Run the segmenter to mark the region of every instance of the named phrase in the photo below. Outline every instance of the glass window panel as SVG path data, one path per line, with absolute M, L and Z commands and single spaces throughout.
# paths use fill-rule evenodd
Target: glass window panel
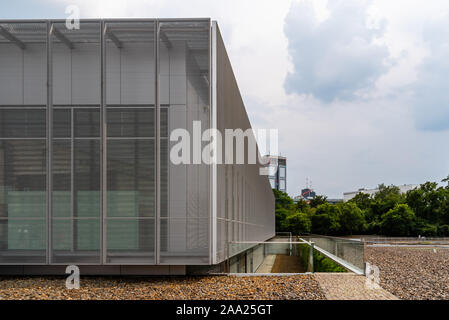
M 107 179 L 107 215 L 110 217 L 150 217 L 154 216 L 155 182 L 154 169 L 154 140 L 109 140 L 107 150 L 107 166 L 108 170 Z
M 7 244 L 3 243 L 3 247 L 7 246 L 7 250 L 45 250 L 45 243 L 46 239 L 45 232 L 45 219 L 40 219 L 38 220 L 0 220 L 0 224 L 7 224 L 7 233 L 5 237 L 0 237 L 1 241 L 7 239 Z
M 154 121 L 154 108 L 148 109 L 114 109 L 110 108 L 107 112 L 107 131 L 108 137 L 154 137 L 155 132 Z
M 80 109 L 74 109 L 74 131 L 75 137 L 100 137 L 100 109 Z
M 54 109 L 53 112 L 53 137 L 59 138 L 70 137 L 71 135 L 71 110 L 69 109 Z
M 53 219 L 52 227 L 53 251 L 52 261 L 58 263 L 75 263 L 79 262 L 84 263 L 100 263 L 100 254 L 100 219 Z
M 154 251 L 154 241 L 155 227 L 153 219 L 108 219 L 106 227 L 107 229 L 107 258 L 109 263 L 141 262 L 153 263 Z
M 52 151 L 53 155 L 52 164 L 53 183 L 52 202 L 53 203 L 52 210 L 52 217 L 71 217 L 71 140 L 57 140 L 53 142 L 53 147 Z
M 209 50 L 210 44 L 209 39 L 210 23 L 206 21 L 173 21 L 167 22 L 160 22 L 160 91 L 162 102 L 165 106 L 161 108 L 161 211 L 160 239 L 161 243 L 161 260 L 165 263 L 178 263 L 187 261 L 193 264 L 208 263 L 209 243 L 208 227 L 209 223 L 209 175 L 210 167 L 206 165 L 195 165 L 182 167 L 173 165 L 169 161 L 169 151 L 166 138 L 170 135 L 170 131 L 182 127 L 192 132 L 194 121 L 201 121 L 202 131 L 207 130 L 210 126 L 210 119 Z M 169 122 L 174 119 L 173 123 Z
M 81 220 L 76 220 L 75 222 L 77 226 L 77 245 L 79 250 L 100 250 L 100 220 L 96 219 L 97 220 L 89 219 L 83 219 Z
M 46 138 L 46 111 L 41 109 L 37 110 L 32 110 L 28 109 L 24 110 L 0 110 L 0 137 L 7 138 Z
M 73 226 L 72 228 L 73 220 L 67 220 L 53 219 L 52 224 L 52 232 L 53 250 L 71 250 L 72 248 Z
M 100 214 L 100 158 L 100 140 L 75 140 L 74 145 L 75 150 L 74 157 L 74 186 L 75 204 L 74 212 L 76 217 L 98 217 Z
M 53 140 L 53 193 L 52 224 L 52 263 L 100 263 L 100 226 L 99 222 L 100 212 L 100 139 L 72 139 Z
M 84 219 L 80 220 L 62 219 L 54 219 L 52 227 L 54 244 L 52 249 L 56 250 L 87 251 L 93 250 L 94 251 L 99 250 L 100 239 L 99 228 L 99 219 Z
M 45 141 L 35 140 L 28 141 L 24 140 L 2 140 L 0 144 L 0 217 L 8 217 L 12 218 L 25 217 L 45 217 L 46 207 L 46 146 Z
M 160 133 L 161 137 L 168 137 L 168 108 L 162 108 L 161 106 L 160 113 L 161 114 Z
M 161 151 L 161 155 L 160 159 L 161 159 L 160 173 L 161 181 L 160 185 L 161 191 L 161 217 L 168 217 L 168 209 L 169 205 L 168 200 L 169 202 L 168 195 L 169 191 L 168 190 L 168 168 L 169 164 L 168 153 L 168 139 L 162 139 L 160 145 Z

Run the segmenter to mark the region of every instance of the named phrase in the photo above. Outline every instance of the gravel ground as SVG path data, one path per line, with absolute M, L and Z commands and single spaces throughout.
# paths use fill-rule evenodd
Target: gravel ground
M 442 299 L 449 299 L 449 249 L 434 248 L 425 248 L 419 247 L 415 248 L 385 247 L 367 247 L 365 253 L 367 261 L 379 267 L 380 271 L 380 284 L 382 287 L 401 299 L 413 300 Z
M 102 299 L 113 300 L 118 299 L 122 300 L 133 299 L 137 300 L 146 299 L 154 300 L 169 299 L 197 299 L 201 300 L 214 299 L 228 299 L 232 300 L 247 299 L 265 299 L 269 300 L 292 299 L 298 300 L 305 299 L 310 300 L 326 298 L 315 278 L 310 275 L 296 275 L 281 277 L 247 277 L 225 276 L 195 277 L 149 278 L 107 278 L 81 277 L 79 290 L 74 289 L 70 290 L 65 288 L 65 278 L 59 277 L 30 277 L 22 278 L 14 277 L 0 278 L 0 299 Z

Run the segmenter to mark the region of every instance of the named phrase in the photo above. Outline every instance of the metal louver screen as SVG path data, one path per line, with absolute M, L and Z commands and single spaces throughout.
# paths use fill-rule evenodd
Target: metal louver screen
M 42 140 L 0 140 L 0 259 L 0 263 L 12 263 L 17 262 L 30 263 L 45 263 L 46 235 L 45 231 L 46 203 L 46 143 Z
M 182 165 L 173 165 L 169 160 L 170 144 L 163 135 L 165 128 L 161 123 L 161 246 L 160 261 L 164 263 L 183 264 L 203 264 L 209 262 L 209 233 L 210 223 L 209 178 L 210 166 L 202 164 Z M 161 102 L 167 105 L 168 132 L 177 129 L 185 129 L 192 133 L 193 121 L 200 121 L 202 131 L 210 128 L 209 83 L 209 45 L 209 22 L 162 22 L 160 30 L 161 36 L 159 40 L 161 65 L 160 75 L 161 81 Z
M 191 132 L 193 121 L 201 121 L 203 131 L 210 127 L 210 38 L 210 21 L 202 18 L 198 21 L 82 21 L 79 30 L 68 30 L 62 20 L 42 23 L 0 23 L 18 41 L 12 41 L 0 36 L 0 264 L 155 264 L 209 264 L 210 238 L 210 167 L 206 165 L 174 166 L 169 159 L 171 129 L 184 128 Z M 156 173 L 157 145 L 160 145 L 160 173 Z M 156 107 L 160 107 L 160 125 L 156 125 Z M 156 195 L 160 196 L 160 216 L 156 209 Z M 156 176 L 160 176 L 160 195 L 156 190 Z M 160 141 L 156 140 L 156 127 L 160 128 Z M 155 34 L 157 24 L 161 26 L 159 38 Z M 158 96 L 156 92 L 156 79 L 160 79 Z M 154 58 L 159 40 L 158 61 Z
M 155 159 L 156 155 L 155 136 L 155 70 L 154 45 L 155 41 L 154 23 L 107 23 L 108 36 L 106 40 L 106 95 L 107 109 L 106 113 L 107 125 L 107 171 L 106 244 L 106 262 L 115 264 L 120 263 L 143 263 L 151 264 L 155 262 L 156 208 Z

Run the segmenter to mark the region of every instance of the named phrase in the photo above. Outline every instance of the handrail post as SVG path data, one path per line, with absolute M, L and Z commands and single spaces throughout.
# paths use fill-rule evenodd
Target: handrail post
M 312 273 L 314 273 L 314 243 L 312 242 L 310 242 L 309 259 L 308 271 Z
M 292 256 L 292 239 L 293 241 L 292 237 L 292 233 L 290 231 L 289 236 L 289 256 Z

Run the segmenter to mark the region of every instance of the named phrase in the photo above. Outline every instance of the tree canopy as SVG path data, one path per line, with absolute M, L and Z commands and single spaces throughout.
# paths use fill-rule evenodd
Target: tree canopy
M 310 233 L 328 235 L 379 234 L 390 236 L 449 236 L 449 176 L 441 181 L 448 182 L 448 186 L 440 186 L 435 182 L 427 182 L 414 189 L 402 195 L 398 186 L 387 186 L 383 184 L 379 185 L 377 194 L 371 195 L 361 192 L 346 203 L 329 204 L 326 196 L 318 196 L 308 201 L 301 199 L 295 203 L 287 194 L 273 189 L 276 200 L 276 232 L 291 232 L 298 235 Z

